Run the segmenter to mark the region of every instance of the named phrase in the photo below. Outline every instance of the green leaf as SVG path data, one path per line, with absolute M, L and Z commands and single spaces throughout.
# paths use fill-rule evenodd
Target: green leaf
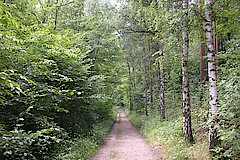
M 74 95 L 74 91 L 71 91 L 70 94 L 70 96 L 73 96 Z

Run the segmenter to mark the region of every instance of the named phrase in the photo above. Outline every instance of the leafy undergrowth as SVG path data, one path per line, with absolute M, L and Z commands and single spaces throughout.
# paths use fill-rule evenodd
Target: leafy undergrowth
M 113 120 L 108 120 L 94 126 L 93 130 L 86 136 L 82 136 L 70 143 L 64 146 L 65 151 L 61 154 L 57 155 L 55 159 L 58 160 L 89 160 L 94 154 L 98 148 L 102 143 L 108 132 L 111 128 L 113 123 Z
M 205 160 L 209 159 L 208 145 L 207 140 L 207 136 L 205 131 L 201 129 L 194 133 L 195 143 L 192 145 L 187 145 L 184 141 L 182 134 L 182 116 L 177 117 L 173 117 L 169 119 L 164 121 L 158 116 L 151 116 L 147 117 L 133 112 L 128 115 L 130 121 L 138 128 L 139 128 L 146 140 L 150 143 L 158 147 L 161 151 L 161 155 L 164 159 L 171 160 L 194 159 L 201 160 Z

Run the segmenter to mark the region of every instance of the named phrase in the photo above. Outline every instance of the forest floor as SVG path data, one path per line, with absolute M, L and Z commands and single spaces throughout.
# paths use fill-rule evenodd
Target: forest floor
M 129 122 L 123 109 L 118 109 L 117 118 L 117 122 L 114 124 L 112 129 L 106 138 L 103 144 L 92 159 L 93 160 L 157 160 L 161 159 L 160 156 L 159 151 L 155 148 L 146 143 L 144 139 L 136 128 Z

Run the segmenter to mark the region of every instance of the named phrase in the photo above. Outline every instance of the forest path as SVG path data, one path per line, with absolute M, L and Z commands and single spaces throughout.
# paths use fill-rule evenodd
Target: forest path
M 159 158 L 157 150 L 153 148 L 148 144 L 145 141 L 136 128 L 132 126 L 133 125 L 129 122 L 123 109 L 119 109 L 117 115 L 118 113 L 118 122 L 115 123 L 112 129 L 106 138 L 103 145 L 100 148 L 92 159 L 93 160 L 157 160 L 161 158 Z

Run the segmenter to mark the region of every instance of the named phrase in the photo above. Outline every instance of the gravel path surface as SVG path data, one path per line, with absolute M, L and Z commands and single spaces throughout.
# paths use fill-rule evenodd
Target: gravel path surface
M 115 123 L 111 131 L 105 140 L 104 143 L 92 159 L 93 160 L 158 160 L 160 159 L 158 155 L 159 155 L 156 149 L 152 148 L 149 144 L 147 144 L 136 128 L 132 126 L 132 125 L 128 120 L 126 117 L 125 112 L 121 109 L 119 109 L 118 112 L 119 121 Z

